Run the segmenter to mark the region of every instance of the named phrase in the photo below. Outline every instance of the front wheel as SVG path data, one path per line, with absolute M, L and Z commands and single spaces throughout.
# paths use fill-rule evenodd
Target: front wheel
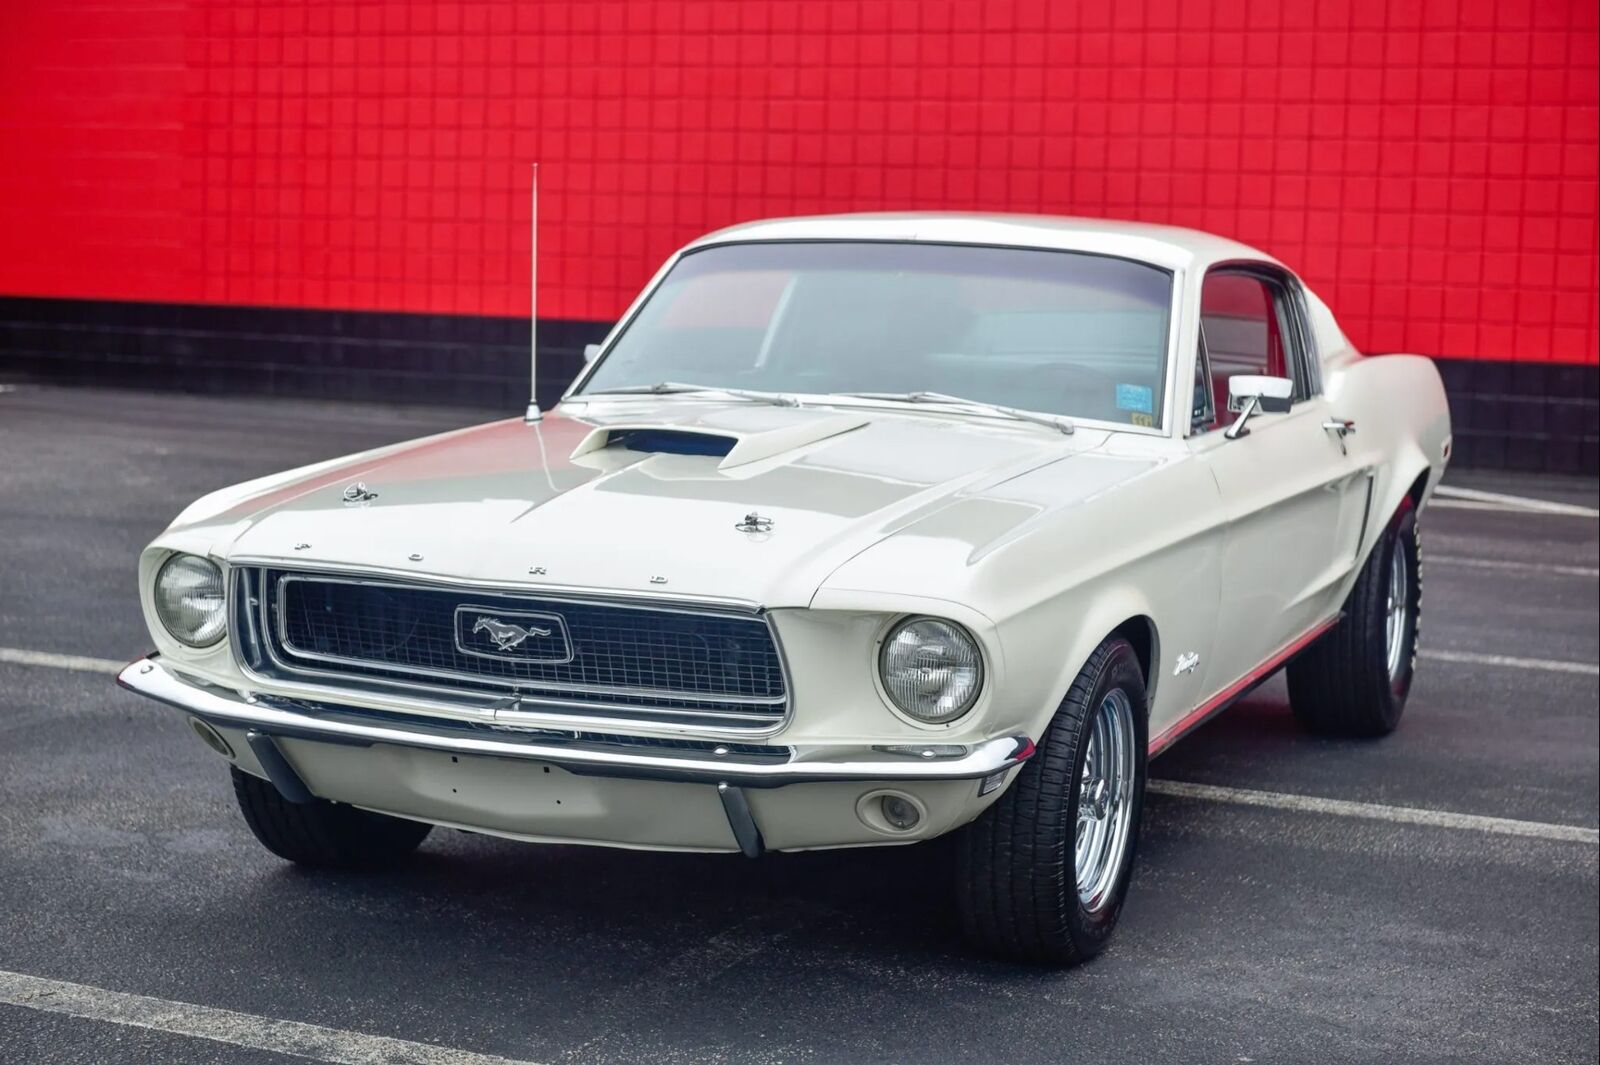
M 1408 498 L 1401 506 L 1370 555 L 1347 600 L 1342 620 L 1287 667 L 1291 706 L 1299 722 L 1315 733 L 1347 737 L 1378 737 L 1392 732 L 1399 723 L 1412 682 L 1421 604 L 1421 558 L 1414 504 Z
M 1133 647 L 1116 637 L 1100 645 L 1080 673 L 1037 747 L 1008 791 L 961 834 L 958 855 L 958 891 L 964 932 L 973 945 L 1015 960 L 1071 965 L 1089 959 L 1105 947 L 1116 925 L 1128 886 L 1141 824 L 1145 783 L 1148 723 L 1145 682 Z
M 272 783 L 230 766 L 235 794 L 241 813 L 258 841 L 277 856 L 298 864 L 327 868 L 370 868 L 392 864 L 412 853 L 429 833 L 432 825 L 383 815 L 319 799 L 301 804 L 287 802 Z

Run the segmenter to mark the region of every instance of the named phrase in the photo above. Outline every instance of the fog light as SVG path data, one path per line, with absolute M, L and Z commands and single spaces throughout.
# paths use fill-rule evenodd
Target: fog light
M 192 730 L 202 742 L 215 752 L 230 760 L 234 759 L 234 752 L 224 737 L 213 727 L 207 723 L 197 718 L 190 718 L 189 723 Z
M 885 820 L 896 829 L 906 831 L 915 827 L 920 822 L 920 814 L 916 806 L 905 798 L 895 795 L 884 795 L 880 802 L 881 813 Z
M 982 779 L 978 792 L 979 797 L 987 795 L 1001 787 L 1004 782 L 1006 774 L 1005 769 L 994 773 Z

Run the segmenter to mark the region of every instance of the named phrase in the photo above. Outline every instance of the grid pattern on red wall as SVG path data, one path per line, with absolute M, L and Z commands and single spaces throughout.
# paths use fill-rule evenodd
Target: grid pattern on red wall
M 0 294 L 509 315 L 527 314 L 530 163 L 541 162 L 541 317 L 610 320 L 673 247 L 713 227 L 770 215 L 880 209 L 979 209 L 1120 217 L 1192 226 L 1236 237 L 1288 261 L 1329 301 L 1359 346 L 1449 356 L 1588 363 L 1597 361 L 1600 37 L 1594 0 L 1338 0 L 1308 4 L 1088 0 L 1082 3 L 910 0 L 414 3 L 326 0 L 126 4 L 38 0 L 0 7 Z

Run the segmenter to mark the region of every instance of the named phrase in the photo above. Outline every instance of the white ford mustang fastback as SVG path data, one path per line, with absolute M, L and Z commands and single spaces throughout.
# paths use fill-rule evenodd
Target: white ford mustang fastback
M 761 222 L 715 233 L 675 254 L 604 342 L 556 409 L 351 456 L 214 492 L 188 508 L 141 556 L 142 604 L 158 650 L 120 674 L 124 686 L 184 711 L 198 737 L 229 760 L 243 818 L 271 852 L 311 866 L 370 865 L 409 854 L 435 824 L 529 840 L 741 853 L 918 842 L 957 831 L 955 884 L 970 939 L 1009 957 L 1073 963 L 1103 947 L 1121 910 L 1139 833 L 1147 760 L 1286 663 L 1294 714 L 1320 733 L 1376 737 L 1396 727 L 1412 680 L 1420 588 L 1416 517 L 1450 457 L 1450 419 L 1438 373 L 1424 357 L 1363 357 L 1343 336 L 1326 306 L 1274 259 L 1229 240 L 1172 228 L 1058 218 L 940 215 L 868 215 Z

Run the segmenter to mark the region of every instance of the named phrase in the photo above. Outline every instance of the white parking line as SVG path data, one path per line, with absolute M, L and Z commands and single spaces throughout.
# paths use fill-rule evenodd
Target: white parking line
M 9 1005 L 207 1040 L 242 1047 L 344 1065 L 533 1065 L 528 1063 L 446 1047 L 114 991 L 81 984 L 0 970 L 0 1003 Z
M 1494 834 L 1600 845 L 1600 830 L 1583 827 L 1324 798 L 1310 796 L 1217 786 L 1152 778 L 1147 784 L 1147 790 L 1155 794 L 1173 797 L 1426 826 L 1468 830 Z
M 1600 568 L 1523 561 L 1483 559 L 1460 556 L 1441 555 L 1424 552 L 1424 565 L 1439 564 L 1497 571 L 1535 573 L 1546 573 L 1555 575 L 1594 578 L 1600 577 Z
M 1430 511 L 1437 509 L 1451 509 L 1508 513 L 1528 513 L 1521 508 L 1500 504 L 1473 502 L 1461 500 L 1442 499 L 1435 497 L 1429 500 L 1426 508 Z
M 125 661 L 37 651 L 15 648 L 0 647 L 0 663 L 10 663 L 87 672 L 117 674 L 129 663 Z
M 1445 485 L 1441 485 L 1436 489 L 1432 498 L 1444 505 L 1448 501 L 1485 507 L 1504 508 L 1525 512 L 1563 515 L 1595 518 L 1600 517 L 1600 510 L 1590 507 Z
M 1579 662 L 1442 650 L 1420 649 L 1417 653 L 1419 658 L 1462 664 L 1470 664 L 1589 675 L 1600 675 L 1600 664 Z

